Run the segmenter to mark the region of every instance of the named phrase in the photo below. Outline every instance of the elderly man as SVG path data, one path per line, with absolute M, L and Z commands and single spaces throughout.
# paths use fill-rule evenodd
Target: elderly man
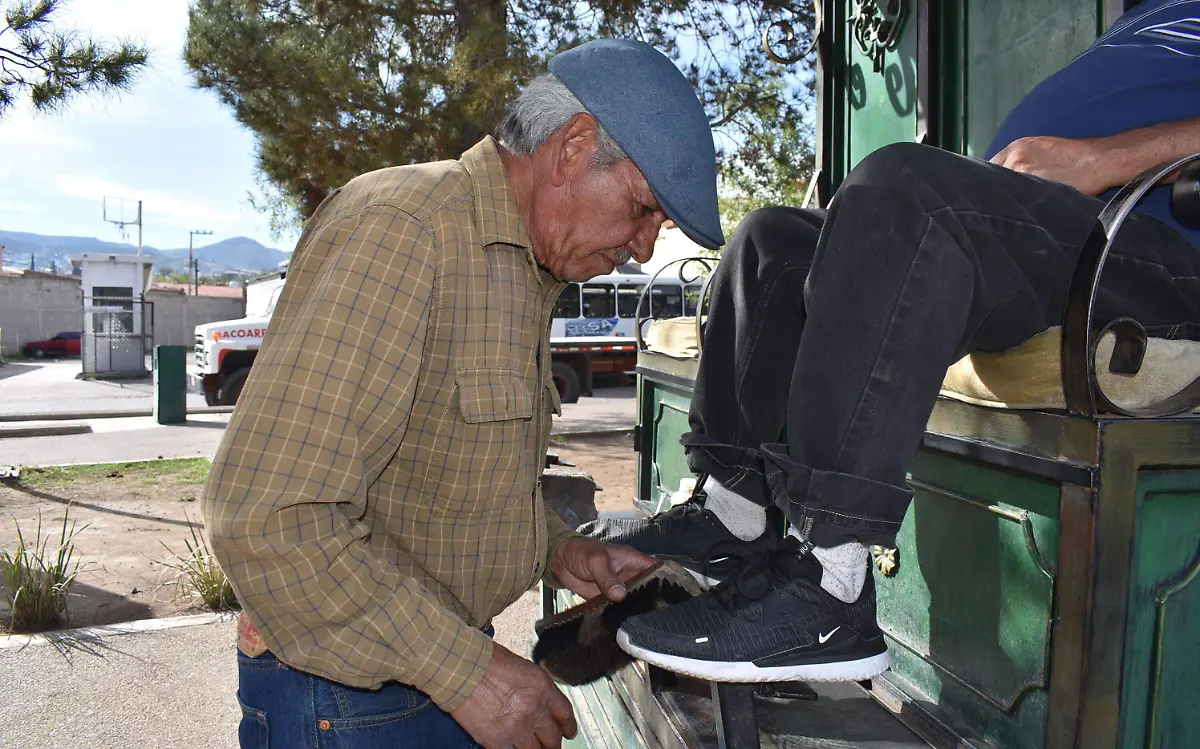
M 1200 0 L 1151 0 L 1132 9 L 1090 48 L 1031 92 L 1002 125 L 985 163 L 913 143 L 889 146 L 869 156 L 846 178 L 826 213 L 779 207 L 757 212 L 738 225 L 712 282 L 712 301 L 685 442 L 690 466 L 703 477 L 694 500 L 649 520 L 601 520 L 585 530 L 596 538 L 678 560 L 710 582 L 726 580 L 705 596 L 627 621 L 618 638 L 629 652 L 662 667 L 720 681 L 861 680 L 881 673 L 890 663 L 879 625 L 867 545 L 891 546 L 912 497 L 905 479 L 948 366 L 970 351 L 1002 351 L 1060 323 L 1075 261 L 1105 202 L 1099 198 L 1147 169 L 1200 151 Z M 1098 307 L 1104 323 L 1129 314 L 1162 337 L 1195 336 L 1200 329 L 1200 234 L 1172 216 L 1168 188 L 1159 188 L 1124 226 L 1110 255 Z
M 577 731 L 570 704 L 542 670 L 488 639 L 489 622 L 541 578 L 587 596 L 624 597 L 623 582 L 652 562 L 636 551 L 580 538 L 544 507 L 537 485 L 558 397 L 550 375 L 547 335 L 560 282 L 607 273 L 631 257 L 648 261 L 665 217 L 708 248 L 723 244 L 717 209 L 714 145 L 703 108 L 686 80 L 668 59 L 640 41 L 600 40 L 560 54 L 514 103 L 494 139 L 486 138 L 457 160 L 387 169 L 358 177 L 329 197 L 307 223 L 263 347 L 214 464 L 203 502 L 215 551 L 245 610 L 238 635 L 242 747 L 552 747 Z

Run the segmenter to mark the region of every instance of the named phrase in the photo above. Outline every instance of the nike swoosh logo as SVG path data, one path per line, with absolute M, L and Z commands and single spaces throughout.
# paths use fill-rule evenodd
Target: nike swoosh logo
M 840 625 L 833 630 L 826 634 L 819 635 L 818 639 L 820 644 L 826 643 L 840 628 Z

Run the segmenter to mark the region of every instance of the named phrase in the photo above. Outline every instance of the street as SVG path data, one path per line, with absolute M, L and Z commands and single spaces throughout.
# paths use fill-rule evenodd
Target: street
M 89 462 L 111 462 L 179 457 L 212 456 L 219 445 L 230 415 L 192 415 L 184 425 L 159 425 L 150 417 L 116 418 L 89 418 L 71 422 L 44 422 L 57 425 L 78 424 L 90 428 L 90 433 L 70 435 L 0 438 L 0 465 L 43 465 Z M 148 380 L 125 383 L 75 380 L 80 368 L 78 359 L 61 361 L 17 362 L 0 367 L 0 416 L 13 414 L 122 411 L 153 408 L 153 385 Z M 563 415 L 554 420 L 554 433 L 567 434 L 631 428 L 635 420 L 636 401 L 633 386 L 597 387 L 595 397 L 584 397 L 576 404 L 563 404 Z M 188 408 L 205 406 L 201 395 L 188 394 Z M 41 421 L 24 421 L 21 426 L 41 426 Z M 13 427 L 18 424 L 3 423 L 0 428 Z

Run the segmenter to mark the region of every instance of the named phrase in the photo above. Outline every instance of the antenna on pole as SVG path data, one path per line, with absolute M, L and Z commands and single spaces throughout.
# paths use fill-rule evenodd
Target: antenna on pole
M 116 225 L 120 232 L 123 243 L 128 241 L 127 227 L 136 225 L 138 229 L 137 254 L 142 256 L 142 201 L 118 197 L 104 196 L 102 205 L 103 220 Z M 133 207 L 136 201 L 136 209 Z

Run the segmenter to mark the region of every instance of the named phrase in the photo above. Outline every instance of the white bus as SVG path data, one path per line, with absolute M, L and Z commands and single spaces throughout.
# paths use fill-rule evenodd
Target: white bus
M 703 278 L 691 278 L 685 283 L 677 274 L 664 274 L 655 279 L 651 292 L 642 300 L 642 295 L 652 277 L 644 273 L 616 273 L 566 285 L 558 300 L 551 326 L 552 375 L 563 402 L 575 402 L 581 395 L 592 395 L 593 375 L 633 373 L 637 360 L 636 327 L 640 318 L 645 323 L 651 318 L 669 318 L 694 315 L 702 292 Z
M 596 277 L 588 281 L 568 284 L 558 299 L 551 330 L 551 339 L 586 337 L 609 337 L 634 338 L 637 317 L 660 319 L 694 315 L 704 279 L 696 279 L 685 284 L 674 274 L 665 274 L 654 281 L 654 287 L 648 296 L 649 312 L 644 309 L 638 314 L 638 302 L 652 276 L 643 273 L 635 274 L 613 274 Z

